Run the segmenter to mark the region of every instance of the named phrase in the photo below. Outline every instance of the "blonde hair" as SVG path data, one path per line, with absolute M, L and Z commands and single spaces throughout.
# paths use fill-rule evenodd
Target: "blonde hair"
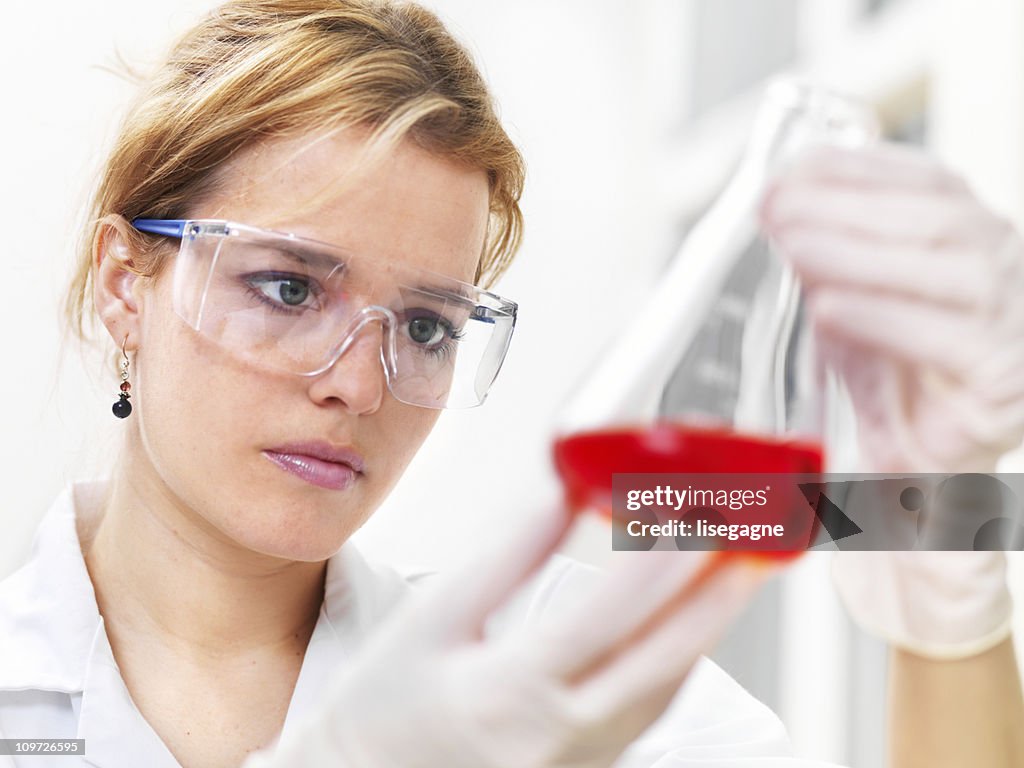
M 523 159 L 499 122 L 491 95 L 469 54 L 433 13 L 412 3 L 389 0 L 229 0 L 182 37 L 126 117 L 91 200 L 66 305 L 69 323 L 80 334 L 84 333 L 83 314 L 90 299 L 92 248 L 104 216 L 184 218 L 187 208 L 217 185 L 216 171 L 239 150 L 257 140 L 311 131 L 356 127 L 369 128 L 376 140 L 392 143 L 407 137 L 426 150 L 487 172 L 490 190 L 490 220 L 475 280 L 488 288 L 509 267 L 522 238 L 522 216 L 519 205 L 525 174 Z M 132 244 L 139 255 L 132 268 L 142 275 L 155 276 L 167 258 L 159 238 L 135 233 Z

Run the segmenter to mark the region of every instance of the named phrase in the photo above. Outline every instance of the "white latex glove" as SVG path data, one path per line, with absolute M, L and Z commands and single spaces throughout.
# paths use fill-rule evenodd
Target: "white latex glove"
M 993 472 L 999 456 L 1024 440 L 1024 275 L 1024 246 L 1013 226 L 984 207 L 960 178 L 917 149 L 885 144 L 858 150 L 823 149 L 806 154 L 768 193 L 761 213 L 764 227 L 804 281 L 810 314 L 819 336 L 823 355 L 844 378 L 856 410 L 861 470 L 883 473 Z M 908 651 L 935 658 L 955 658 L 983 652 L 1009 635 L 1012 608 L 1006 584 L 1004 555 L 999 552 L 840 552 L 835 559 L 833 577 L 851 616 L 865 629 Z
M 1024 441 L 1024 244 L 1013 226 L 980 204 L 963 180 L 917 149 L 887 143 L 859 150 L 825 149 L 809 152 L 769 191 L 762 209 L 762 225 L 804 281 L 809 312 L 819 333 L 823 355 L 845 378 L 857 413 L 858 439 L 865 472 L 992 472 L 999 456 Z
M 709 649 L 771 571 L 768 567 L 733 561 L 715 568 L 712 553 L 634 552 L 588 596 L 550 621 L 491 640 L 482 639 L 485 621 L 550 554 L 568 524 L 559 513 L 524 529 L 458 572 L 443 577 L 399 608 L 330 684 L 315 716 L 282 742 L 273 756 L 254 755 L 245 768 L 265 768 L 332 765 L 348 768 L 590 768 L 609 765 L 664 711 L 702 651 Z

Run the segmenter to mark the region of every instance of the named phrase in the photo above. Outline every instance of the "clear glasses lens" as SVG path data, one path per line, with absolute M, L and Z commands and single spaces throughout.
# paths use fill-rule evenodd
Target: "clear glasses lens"
M 434 408 L 465 408 L 481 404 L 503 361 L 514 326 L 516 305 L 471 285 L 419 269 L 369 259 L 313 241 L 222 222 L 188 222 L 174 273 L 175 311 L 198 332 L 245 360 L 260 366 L 307 375 L 319 374 L 334 364 L 369 322 L 385 326 L 381 355 L 391 393 L 402 402 Z

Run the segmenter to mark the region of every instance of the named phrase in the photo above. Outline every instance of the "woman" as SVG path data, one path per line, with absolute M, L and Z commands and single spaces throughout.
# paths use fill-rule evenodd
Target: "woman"
M 512 595 L 544 563 L 568 524 L 563 513 L 547 514 L 417 600 L 404 601 L 414 584 L 364 561 L 347 541 L 389 492 L 445 408 L 478 405 L 497 374 L 514 327 L 516 305 L 484 290 L 506 269 L 519 242 L 522 160 L 495 118 L 489 95 L 470 59 L 433 15 L 415 6 L 365 0 L 231 1 L 184 36 L 128 116 L 99 180 L 70 301 L 73 322 L 88 325 L 93 311 L 116 349 L 121 377 L 112 381 L 114 415 L 125 419 L 123 448 L 108 480 L 69 487 L 42 523 L 31 561 L 0 586 L 0 731 L 5 738 L 84 739 L 65 746 L 96 766 L 234 766 L 282 736 L 307 764 L 316 739 L 333 762 L 354 765 L 611 765 L 652 765 L 660 759 L 786 760 L 786 739 L 776 719 L 699 654 L 712 643 L 768 572 L 743 564 L 714 567 L 706 554 L 665 560 L 647 553 L 592 589 L 572 587 L 589 578 L 565 560 L 550 563 L 517 598 Z M 685 696 L 675 696 L 692 669 Z

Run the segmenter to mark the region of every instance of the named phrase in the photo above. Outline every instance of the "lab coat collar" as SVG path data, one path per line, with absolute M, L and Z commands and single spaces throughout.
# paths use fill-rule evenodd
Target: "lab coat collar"
M 124 765 L 144 765 L 148 768 L 181 768 L 180 764 L 135 706 L 115 661 L 101 617 L 94 634 L 92 649 L 85 672 L 84 694 L 81 698 L 77 736 L 85 742 L 85 760 L 98 768 L 111 768 Z
M 83 689 L 86 666 L 92 651 L 99 619 L 96 599 L 81 551 L 75 525 L 74 486 L 70 486 L 59 495 L 37 529 L 28 563 L 0 583 L 0 690 L 39 689 L 72 693 Z
M 104 480 L 73 484 L 60 494 L 38 528 L 28 563 L 0 583 L 0 691 L 35 689 L 67 692 L 79 713 L 77 737 L 88 739 L 88 761 L 96 765 L 145 764 L 154 768 L 178 768 L 177 761 L 135 707 L 115 661 L 81 551 L 75 520 L 75 494 L 101 494 Z M 370 564 L 350 541 L 327 561 L 324 599 L 289 706 L 281 735 L 286 736 L 319 699 L 332 670 L 339 669 L 373 627 L 414 587 L 393 569 Z
M 307 647 L 302 666 L 279 739 L 287 737 L 306 713 L 314 709 L 328 687 L 328 681 L 334 672 L 340 670 L 371 631 L 414 588 L 412 582 L 390 568 L 368 562 L 351 541 L 328 560 L 325 581 L 325 595 L 319 619 Z

